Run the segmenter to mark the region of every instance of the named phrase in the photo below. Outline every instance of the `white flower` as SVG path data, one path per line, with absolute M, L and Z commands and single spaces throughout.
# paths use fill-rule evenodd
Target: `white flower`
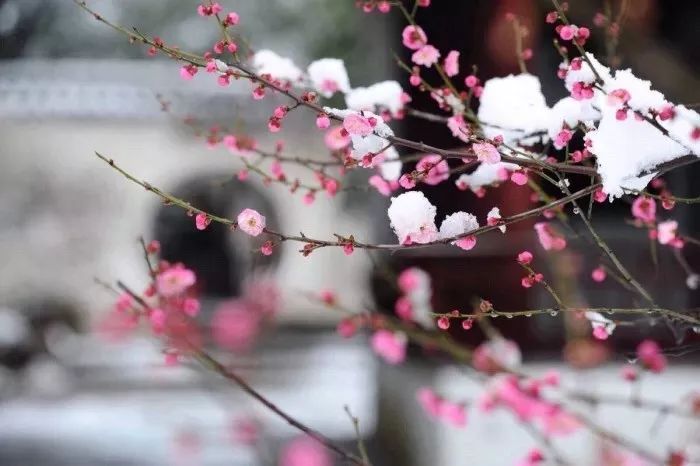
M 313 87 L 324 97 L 329 98 L 336 92 L 346 93 L 350 91 L 350 85 L 348 75 L 343 60 L 332 58 L 325 58 L 314 61 L 310 64 L 307 71 Z
M 391 204 L 388 210 L 388 214 L 391 226 L 398 238 L 400 243 L 404 244 L 408 242 L 423 243 L 427 243 L 433 241 L 437 238 L 437 229 L 435 223 L 436 208 L 428 200 L 422 192 L 418 191 L 409 191 L 391 199 Z

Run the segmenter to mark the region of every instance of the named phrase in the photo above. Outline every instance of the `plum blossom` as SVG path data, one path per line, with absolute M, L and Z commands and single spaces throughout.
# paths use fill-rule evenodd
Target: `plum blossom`
M 416 322 L 425 328 L 434 328 L 434 319 L 431 314 L 433 310 L 431 305 L 432 291 L 430 276 L 422 269 L 415 267 L 411 267 L 402 271 L 398 278 L 397 283 L 404 295 L 398 300 L 395 306 L 395 311 L 402 319 Z
M 336 116 L 343 119 L 343 127 L 349 135 L 353 146 L 352 157 L 357 160 L 361 160 L 369 154 L 374 155 L 383 152 L 388 146 L 387 138 L 392 137 L 393 132 L 380 116 L 370 112 L 362 112 L 362 114 L 351 110 L 341 110 L 325 107 L 324 110 L 327 114 Z
M 366 136 L 372 133 L 373 129 L 373 125 L 371 124 L 369 119 L 358 113 L 349 113 L 343 120 L 343 128 L 352 136 Z
M 603 282 L 607 276 L 607 272 L 603 266 L 599 266 L 594 269 L 593 270 L 591 274 L 592 279 L 597 282 Z
M 212 336 L 216 344 L 222 348 L 236 352 L 243 352 L 249 350 L 253 345 L 261 329 L 261 316 L 250 306 L 245 301 L 238 299 L 233 299 L 222 303 L 217 307 L 212 318 L 211 325 Z
M 324 97 L 329 98 L 336 92 L 340 92 L 344 93 L 350 92 L 350 85 L 348 75 L 343 60 L 332 58 L 324 58 L 312 62 L 308 67 L 307 71 L 312 84 L 316 91 Z
M 566 239 L 562 236 L 547 222 L 535 223 L 534 227 L 541 245 L 546 250 L 560 251 L 566 247 Z
M 436 185 L 449 178 L 449 167 L 447 162 L 442 156 L 435 154 L 430 154 L 421 158 L 416 165 L 416 170 L 424 173 L 421 181 L 429 185 Z
M 445 218 L 440 226 L 439 235 L 440 239 L 452 238 L 477 229 L 479 228 L 479 224 L 477 218 L 472 214 L 460 211 L 452 214 Z M 472 235 L 464 236 L 450 243 L 466 250 L 470 250 L 476 245 L 476 237 Z
M 334 460 L 324 446 L 316 440 L 307 436 L 303 436 L 291 441 L 284 446 L 280 454 L 279 466 L 333 466 Z
M 252 236 L 258 236 L 263 232 L 266 226 L 266 218 L 253 209 L 246 208 L 238 215 L 237 220 L 238 227 L 244 232 Z
M 416 392 L 416 398 L 418 402 L 429 416 L 437 420 L 441 420 L 456 427 L 464 427 L 467 421 L 466 414 L 466 406 L 462 403 L 456 403 L 445 399 L 436 394 L 433 390 L 427 387 L 423 387 Z
M 493 207 L 487 214 L 487 225 L 492 226 L 498 225 L 499 230 L 503 233 L 507 232 L 506 231 L 506 224 L 499 225 L 502 218 L 499 207 Z
M 674 220 L 667 220 L 669 221 L 660 222 L 657 226 L 657 237 L 660 244 L 666 245 L 670 245 L 674 246 L 678 245 L 677 231 L 678 227 L 678 222 Z
M 380 356 L 386 362 L 394 365 L 399 364 L 405 360 L 406 352 L 407 339 L 406 335 L 400 332 L 394 332 L 382 329 L 375 332 L 371 339 L 371 345 L 374 352 Z
M 413 53 L 412 58 L 413 63 L 430 68 L 433 64 L 437 63 L 440 56 L 440 52 L 434 46 L 430 45 L 425 45 Z
M 195 274 L 192 270 L 188 269 L 182 264 L 176 264 L 160 272 L 156 277 L 156 287 L 160 295 L 164 297 L 172 297 L 183 293 L 196 282 L 196 278 Z
M 444 68 L 445 72 L 449 77 L 453 77 L 459 74 L 459 60 L 460 52 L 452 50 L 447 55 L 444 61 Z
M 447 125 L 451 132 L 453 136 L 465 142 L 469 142 L 470 140 L 471 131 L 469 127 L 466 123 L 463 115 L 459 114 L 455 114 L 447 119 Z
M 417 391 L 416 396 L 417 401 L 429 416 L 437 419 L 439 417 L 441 410 L 441 405 L 444 400 L 430 388 L 426 387 L 422 387 Z
M 350 136 L 344 132 L 344 128 L 341 126 L 337 126 L 328 130 L 324 136 L 324 143 L 330 150 L 335 151 L 340 150 L 348 146 L 351 142 Z
M 634 201 L 631 208 L 633 216 L 638 219 L 645 223 L 652 223 L 655 221 L 656 213 L 656 204 L 654 199 L 644 196 L 638 196 Z
M 407 25 L 404 29 L 402 33 L 402 37 L 403 45 L 412 50 L 417 50 L 427 44 L 427 36 L 420 26 Z
M 211 220 L 207 215 L 203 213 L 200 213 L 195 216 L 195 224 L 197 229 L 200 230 L 205 230 L 208 226 L 210 224 Z
M 615 322 L 594 311 L 586 311 L 584 315 L 590 321 L 593 331 L 593 336 L 599 340 L 605 340 L 612 334 L 616 327 Z
M 428 200 L 422 192 L 418 191 L 409 191 L 391 199 L 391 204 L 388 210 L 388 214 L 391 226 L 398 238 L 401 244 L 405 244 L 413 242 L 418 243 L 427 243 L 436 240 L 438 236 L 437 228 L 435 222 L 436 208 Z
M 647 339 L 640 343 L 637 348 L 637 356 L 646 369 L 651 372 L 658 373 L 662 372 L 666 368 L 667 362 L 666 358 L 658 344 L 655 341 Z
M 533 258 L 533 254 L 529 251 L 523 251 L 518 254 L 517 258 L 517 262 L 522 265 L 528 265 L 532 262 Z
M 490 164 L 495 164 L 501 161 L 501 156 L 496 147 L 492 144 L 485 142 L 481 143 L 474 143 L 472 147 L 475 154 L 478 160 L 485 163 Z

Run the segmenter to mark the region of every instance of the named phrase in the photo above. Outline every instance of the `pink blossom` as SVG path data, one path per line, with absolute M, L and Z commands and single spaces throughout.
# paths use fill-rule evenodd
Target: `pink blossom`
M 437 324 L 438 328 L 442 330 L 446 330 L 449 329 L 450 325 L 450 319 L 446 316 L 442 316 L 437 319 Z
M 463 115 L 457 114 L 447 119 L 447 125 L 451 132 L 454 137 L 456 137 L 465 142 L 469 142 L 471 133 L 469 126 L 465 122 Z
M 252 236 L 257 236 L 263 232 L 266 225 L 266 218 L 256 211 L 255 210 L 246 208 L 238 215 L 237 220 L 238 227 L 244 232 Z
M 440 56 L 440 52 L 434 46 L 430 45 L 425 45 L 415 52 L 413 53 L 412 58 L 413 63 L 423 66 L 430 67 L 437 62 Z
M 346 132 L 342 126 L 337 126 L 327 131 L 324 137 L 324 141 L 327 147 L 331 150 L 335 151 L 340 150 L 346 147 L 351 143 L 351 139 L 347 131 Z
M 634 201 L 632 205 L 632 213 L 634 217 L 646 223 L 653 223 L 655 219 L 656 215 L 656 204 L 654 199 L 648 197 L 642 196 L 638 196 Z
M 442 158 L 442 156 L 435 154 L 429 154 L 420 159 L 416 166 L 416 170 L 424 173 L 422 180 L 425 183 L 429 185 L 436 185 L 449 178 L 449 167 L 447 161 Z
M 453 77 L 459 74 L 459 64 L 458 59 L 459 61 L 460 52 L 452 50 L 447 55 L 444 61 L 444 68 L 445 72 L 449 77 Z
M 402 33 L 402 38 L 404 46 L 412 50 L 417 50 L 427 44 L 427 37 L 423 29 L 419 26 L 408 25 L 404 29 Z
M 493 207 L 487 214 L 487 225 L 492 226 L 497 226 L 502 233 L 506 233 L 506 225 L 502 222 L 502 218 L 499 207 Z
M 610 91 L 607 95 L 607 104 L 614 107 L 619 107 L 625 104 L 630 100 L 631 96 L 627 90 L 623 89 L 617 89 Z
M 399 179 L 399 185 L 404 188 L 404 189 L 409 190 L 413 189 L 416 185 L 416 182 L 413 176 L 409 174 L 403 174 Z
M 532 448 L 528 453 L 526 457 L 518 462 L 515 466 L 535 466 L 542 462 L 545 458 L 542 452 L 537 448 Z
M 415 267 L 409 267 L 401 272 L 398 277 L 397 282 L 400 289 L 403 293 L 408 294 L 421 290 L 426 284 L 426 273 L 419 268 Z
M 453 244 L 466 251 L 473 249 L 475 246 L 477 241 L 476 236 L 471 235 L 460 238 L 453 242 Z
M 110 342 L 120 342 L 129 337 L 137 329 L 138 323 L 138 315 L 133 313 L 113 312 L 106 313 L 98 322 L 95 329 L 98 335 Z
M 594 268 L 591 274 L 592 279 L 596 282 L 603 282 L 606 278 L 606 271 L 604 267 L 602 266 L 601 266 Z
M 195 75 L 198 71 L 198 68 L 194 65 L 191 64 L 183 66 L 180 69 L 180 76 L 185 80 L 192 80 Z
M 562 129 L 557 135 L 555 139 L 553 144 L 556 149 L 560 150 L 567 146 L 571 140 L 573 135 L 572 131 L 567 129 Z
M 659 346 L 655 341 L 647 339 L 640 343 L 637 348 L 637 356 L 646 369 L 655 373 L 661 373 L 666 367 L 667 361 Z
M 510 177 L 511 181 L 517 185 L 520 186 L 527 184 L 528 180 L 528 175 L 523 171 L 519 170 L 513 172 Z
M 574 38 L 576 34 L 576 26 L 565 25 L 560 28 L 559 33 L 560 36 L 562 40 L 568 41 Z
M 438 418 L 441 413 L 441 406 L 444 400 L 429 387 L 422 387 L 417 391 L 416 396 L 418 402 L 428 415 L 434 418 Z
M 490 164 L 494 164 L 500 162 L 501 156 L 497 149 L 493 144 L 487 143 L 474 143 L 472 148 L 479 161 Z
M 369 178 L 368 182 L 370 186 L 372 186 L 381 194 L 388 197 L 395 190 L 392 186 L 391 182 L 386 181 L 380 175 L 374 175 Z
M 330 125 L 330 120 L 328 116 L 324 113 L 319 113 L 316 119 L 316 124 L 317 128 L 322 129 L 327 129 Z
M 545 222 L 535 223 L 534 227 L 541 245 L 545 250 L 550 251 L 550 250 L 559 251 L 566 247 L 566 239 L 562 236 L 548 223 Z
M 200 230 L 205 230 L 209 224 L 210 224 L 211 220 L 207 215 L 203 213 L 200 213 L 195 216 L 195 224 L 197 229 Z
M 151 309 L 148 316 L 152 331 L 157 334 L 162 333 L 165 327 L 167 317 L 165 311 L 156 307 L 155 309 Z
M 635 381 L 638 377 L 637 369 L 631 364 L 626 364 L 621 368 L 620 373 L 621 377 L 625 380 L 629 382 Z
M 401 296 L 403 297 L 398 298 L 394 306 L 394 310 L 397 316 L 403 320 L 408 321 L 412 321 L 414 316 L 413 307 L 412 303 L 410 298 L 406 296 Z
M 349 113 L 344 119 L 342 124 L 344 129 L 351 135 L 363 136 L 367 136 L 373 132 L 373 126 L 370 122 L 369 119 L 357 113 Z
M 669 244 L 673 245 L 677 237 L 678 222 L 673 220 L 667 220 L 669 221 L 660 222 L 657 226 L 657 236 L 659 243 L 664 245 Z
M 533 258 L 533 254 L 531 252 L 527 251 L 522 251 L 524 252 L 519 253 L 517 257 L 517 261 L 522 265 L 529 265 L 531 262 Z
M 177 264 L 168 268 L 156 276 L 156 286 L 159 294 L 164 297 L 172 297 L 180 294 L 196 283 L 196 277 L 193 271 L 184 267 L 182 264 Z
M 467 421 L 465 404 L 456 403 L 445 400 L 440 406 L 440 416 L 447 422 L 455 427 L 464 427 Z
M 279 466 L 332 466 L 334 462 L 332 458 L 325 447 L 317 441 L 307 436 L 303 436 L 296 439 L 286 444 L 280 453 Z
M 224 20 L 224 25 L 228 27 L 229 26 L 234 26 L 238 24 L 240 19 L 238 13 L 234 12 L 229 12 L 226 16 Z
M 191 317 L 195 317 L 199 313 L 201 306 L 199 300 L 191 297 L 184 300 L 182 305 L 182 309 L 184 313 Z
M 222 348 L 236 352 L 241 352 L 249 350 L 256 340 L 260 330 L 261 320 L 257 312 L 244 302 L 238 299 L 234 299 L 221 303 L 215 311 L 211 323 L 212 337 L 215 343 Z
M 345 318 L 340 321 L 337 326 L 336 330 L 339 335 L 344 338 L 350 338 L 355 334 L 357 330 L 357 326 L 353 319 L 349 318 Z
M 121 293 L 117 299 L 114 306 L 115 310 L 120 313 L 123 313 L 129 310 L 133 305 L 134 300 L 130 294 L 126 293 Z
M 664 121 L 669 120 L 675 118 L 676 112 L 673 106 L 671 105 L 667 105 L 665 106 L 659 110 L 658 115 L 660 120 Z
M 464 82 L 466 87 L 471 88 L 469 89 L 473 88 L 479 84 L 479 80 L 476 76 L 472 75 L 470 75 L 465 78 Z
M 406 336 L 402 333 L 396 333 L 383 329 L 375 332 L 371 339 L 371 345 L 373 350 L 389 364 L 398 364 L 404 361 L 406 356 L 406 349 L 407 341 Z

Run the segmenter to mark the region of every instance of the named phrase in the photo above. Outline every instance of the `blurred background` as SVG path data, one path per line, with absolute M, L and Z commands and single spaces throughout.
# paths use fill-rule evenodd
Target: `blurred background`
M 262 260 L 253 242 L 218 225 L 196 232 L 192 219 L 118 176 L 93 155 L 98 150 L 138 176 L 211 212 L 231 217 L 245 207 L 257 208 L 280 230 L 324 237 L 347 232 L 372 241 L 394 241 L 386 216 L 387 199 L 366 190 L 344 191 L 334 198 L 319 195 L 311 208 L 281 185 L 266 186 L 254 176 L 244 183 L 235 180 L 239 162 L 221 146 L 208 150 L 203 135 L 182 120 L 240 128 L 271 150 L 282 137 L 289 154 L 321 159 L 329 157 L 320 136 L 300 111 L 292 113 L 279 136 L 267 132 L 265 122 L 281 98 L 254 102 L 245 83 L 222 89 L 207 75 L 186 83 L 178 77 L 178 65 L 162 57 L 152 58 L 66 0 L 0 0 L 0 385 L 0 465 L 276 465 L 279 451 L 296 433 L 217 377 L 192 367 L 164 368 L 160 345 L 145 333 L 125 337 L 107 318 L 115 296 L 95 281 L 122 280 L 139 290 L 148 280 L 138 237 L 160 240 L 164 260 L 181 261 L 198 273 L 204 326 L 221 303 L 254 293 L 259 282 L 274 287 L 279 305 L 274 328 L 267 328 L 250 352 L 223 355 L 272 401 L 315 428 L 353 449 L 356 434 L 343 408 L 346 404 L 359 419 L 374 465 L 512 465 L 534 442 L 505 412 L 485 417 L 476 411 L 464 430 L 432 424 L 414 403 L 416 389 L 427 385 L 456 399 L 473 400 L 480 391 L 463 369 L 414 347 L 409 362 L 396 368 L 375 360 L 364 338 L 340 339 L 335 332 L 337 316 L 307 298 L 303 292 L 333 289 L 348 308 L 392 310 L 397 296 L 385 277 L 414 264 L 428 271 L 434 282 L 434 309 L 469 309 L 477 297 L 489 298 L 499 310 L 549 306 L 549 295 L 520 287 L 521 270 L 513 259 L 522 248 L 537 249 L 531 222 L 509 227 L 508 242 L 495 235 L 481 237 L 477 248 L 467 253 L 453 248 L 435 248 L 391 255 L 344 254 L 339 250 L 320 250 L 303 258 L 294 245 L 283 245 L 270 260 Z M 399 41 L 404 19 L 396 12 L 363 14 L 353 1 L 261 0 L 222 2 L 241 16 L 240 32 L 258 49 L 270 48 L 302 67 L 318 57 L 342 57 L 354 87 L 394 78 L 411 94 L 415 108 L 433 109 L 428 97 L 417 92 L 393 62 L 393 53 L 411 59 Z M 698 335 L 683 327 L 681 341 L 663 324 L 620 328 L 609 342 L 591 341 L 588 327 L 565 317 L 545 317 L 494 322 L 507 337 L 519 342 L 533 373 L 555 365 L 586 389 L 626 395 L 629 390 L 617 376 L 619 364 L 642 337 L 653 337 L 672 350 L 671 369 L 664 377 L 643 382 L 646 396 L 674 401 L 699 385 Z M 481 79 L 517 73 L 512 26 L 503 19 L 507 12 L 516 13 L 530 32 L 525 44 L 535 53 L 527 68 L 540 78 L 550 106 L 566 93 L 555 73 L 560 58 L 552 46 L 552 29 L 542 21 L 551 7 L 547 1 L 523 0 L 451 2 L 436 0 L 418 19 L 433 44 L 441 50 L 459 49 L 462 71 L 477 63 Z M 669 100 L 687 105 L 700 103 L 700 41 L 697 31 L 700 3 L 692 1 L 635 0 L 629 10 L 619 47 L 620 65 L 651 81 Z M 658 250 L 658 267 L 654 266 L 646 233 L 625 223 L 630 204 L 596 205 L 594 223 L 620 257 L 664 306 L 679 309 L 698 306 L 698 292 L 684 286 L 688 274 L 668 248 Z M 110 20 L 178 43 L 184 50 L 204 51 L 219 38 L 216 26 L 196 15 L 194 1 L 93 0 L 89 5 Z M 600 259 L 572 240 L 571 251 L 552 260 L 546 273 L 569 301 L 593 305 L 630 305 L 631 298 L 612 280 L 596 285 L 589 275 Z M 667 418 L 657 429 L 655 414 L 618 409 L 600 411 L 600 421 L 662 453 L 669 442 L 692 447 L 700 458 L 700 426 Z M 448 182 L 424 190 L 438 210 L 438 220 L 457 209 L 483 217 L 494 204 L 522 210 L 529 205 L 529 189 L 509 184 L 479 200 Z M 446 127 L 411 118 L 391 124 L 396 133 L 442 147 L 456 145 Z M 604 54 L 605 46 L 591 22 L 603 1 L 570 1 L 572 22 L 592 27 L 591 51 Z M 595 464 L 601 445 L 592 436 L 576 435 L 561 444 L 577 464 Z M 693 197 L 697 166 L 666 177 L 674 195 Z M 700 231 L 700 220 L 688 207 L 678 205 L 671 214 L 691 237 Z M 485 338 L 477 328 L 469 332 L 453 329 L 457 339 L 473 346 Z M 262 439 L 256 443 L 241 440 L 239 433 L 252 424 Z M 689 268 L 697 265 L 697 247 L 683 250 Z M 366 184 L 365 172 L 351 172 L 348 184 Z M 289 165 L 287 175 L 311 180 L 309 173 Z

